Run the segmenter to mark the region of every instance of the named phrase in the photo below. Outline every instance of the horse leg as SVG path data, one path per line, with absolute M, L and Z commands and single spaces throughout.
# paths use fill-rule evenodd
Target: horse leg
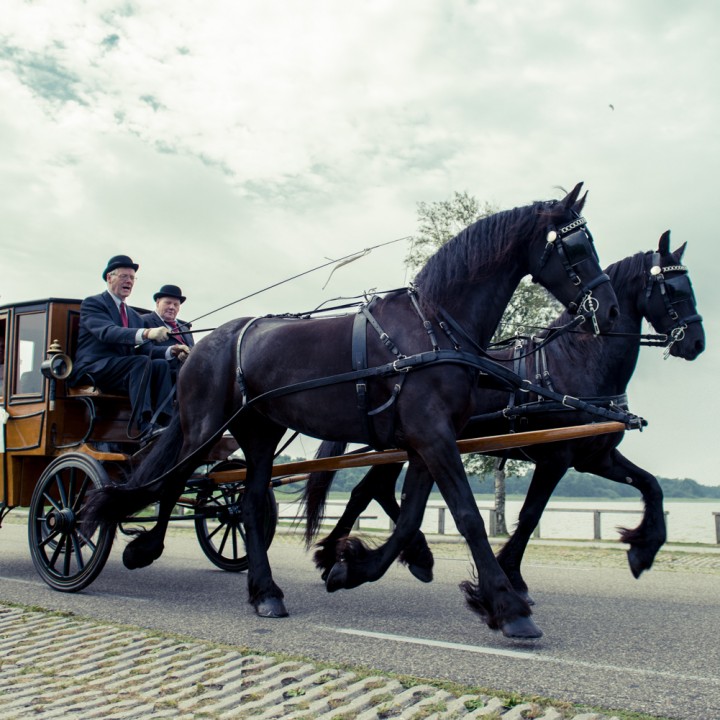
M 337 560 L 338 552 L 338 544 L 346 537 L 350 535 L 356 521 L 376 496 L 382 486 L 377 483 L 377 474 L 375 470 L 387 467 L 392 471 L 393 466 L 375 466 L 368 471 L 362 479 L 353 489 L 348 502 L 340 518 L 330 534 L 316 543 L 319 549 L 314 553 L 314 561 L 317 568 L 322 570 L 322 578 L 325 582 L 330 570 Z M 400 474 L 398 469 L 394 479 Z
M 126 546 L 123 552 L 123 564 L 129 569 L 144 568 L 160 557 L 164 549 L 164 539 L 173 509 L 182 493 L 185 486 L 185 480 L 163 486 L 163 495 L 159 501 L 158 518 L 156 523 L 151 529 L 142 531 Z
M 453 517 L 458 529 L 468 543 L 477 569 L 477 584 L 465 580 L 460 586 L 466 596 L 466 602 L 471 609 L 478 613 L 491 629 L 500 629 L 506 637 L 528 639 L 542 637 L 542 632 L 531 617 L 532 612 L 528 603 L 513 588 L 498 562 L 491 548 L 482 518 L 467 479 L 455 442 L 452 438 L 444 447 L 436 448 L 434 453 L 423 452 L 423 456 Z
M 338 545 L 350 534 L 357 520 L 373 499 L 377 501 L 385 512 L 396 523 L 401 510 L 395 498 L 395 484 L 403 467 L 399 464 L 373 466 L 353 490 L 348 503 L 339 521 L 327 537 L 318 542 L 319 549 L 313 557 L 317 567 L 323 570 L 321 578 L 325 581 L 338 556 Z M 430 582 L 433 576 L 432 571 L 434 559 L 422 532 L 418 531 L 401 553 L 399 559 L 415 577 L 424 582 Z
M 400 551 L 419 529 L 427 500 L 434 480 L 438 485 L 460 531 L 468 543 L 478 570 L 478 585 L 465 582 L 461 584 L 469 606 L 479 614 L 491 629 L 501 629 L 505 636 L 527 639 L 541 637 L 542 633 L 532 619 L 529 604 L 515 592 L 492 552 L 482 519 L 465 474 L 453 435 L 449 433 L 428 438 L 420 455 L 413 450 L 408 450 L 409 464 L 403 492 L 403 503 L 395 531 L 384 545 L 375 550 L 356 553 L 356 546 L 348 545 L 328 576 L 328 591 L 354 587 L 364 582 L 375 580 L 383 574 Z
M 243 501 L 242 521 L 245 530 L 248 561 L 248 575 L 247 579 L 249 600 L 258 616 L 272 618 L 286 617 L 288 613 L 283 602 L 284 593 L 274 582 L 265 543 L 264 521 L 267 490 L 270 483 L 274 452 L 284 433 L 284 428 L 257 414 L 253 413 L 244 419 L 242 430 L 237 433 L 235 427 L 231 426 L 231 430 L 240 444 L 247 462 L 247 473 Z
M 640 524 L 634 529 L 620 528 L 622 542 L 629 543 L 630 548 L 627 552 L 629 566 L 634 577 L 638 578 L 642 572 L 651 568 L 657 553 L 666 540 L 666 528 L 663 504 L 663 493 L 658 481 L 653 475 L 634 464 L 622 455 L 617 449 L 613 450 L 597 462 L 582 466 L 582 472 L 590 472 L 614 481 L 634 486 L 641 492 L 644 504 L 644 512 Z
M 376 549 L 371 550 L 358 538 L 351 537 L 343 538 L 337 545 L 337 559 L 327 576 L 326 585 L 330 593 L 342 588 L 348 589 L 379 579 L 419 530 L 426 502 L 433 484 L 433 479 L 418 456 L 408 451 L 410 460 L 404 486 L 404 499 L 402 508 L 398 516 L 395 530 L 384 544 Z
M 529 604 L 533 605 L 534 601 L 528 592 L 528 588 L 521 573 L 521 563 L 529 541 L 539 521 L 552 494 L 569 466 L 566 462 L 555 463 L 549 462 L 539 462 L 536 466 L 526 497 L 520 512 L 517 526 L 497 555 L 498 562 L 514 588 Z

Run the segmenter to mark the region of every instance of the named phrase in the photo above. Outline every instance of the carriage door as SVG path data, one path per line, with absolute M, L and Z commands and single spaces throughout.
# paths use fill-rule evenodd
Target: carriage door
M 5 470 L 5 432 L 8 415 L 6 408 L 6 369 L 7 365 L 6 350 L 7 344 L 6 337 L 8 322 L 8 316 L 7 312 L 0 312 L 0 520 L 2 517 L 2 513 L 7 497 L 7 476 Z

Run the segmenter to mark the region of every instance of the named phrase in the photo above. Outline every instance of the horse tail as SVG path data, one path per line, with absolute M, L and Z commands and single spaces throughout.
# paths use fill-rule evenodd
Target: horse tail
M 324 515 L 324 510 L 329 492 L 336 473 L 334 470 L 313 472 L 309 474 L 304 490 L 301 506 L 305 507 L 306 521 L 305 538 L 306 546 L 310 546 L 317 535 Z M 346 442 L 332 441 L 323 441 L 315 454 L 315 459 L 319 459 L 343 454 L 347 446 Z
M 165 485 L 184 467 L 185 461 L 175 467 L 184 437 L 179 416 L 175 415 L 168 426 L 154 443 L 150 451 L 126 482 L 121 485 L 114 484 L 89 491 L 87 499 L 82 509 L 83 530 L 90 535 L 100 523 L 119 523 L 148 505 L 160 499 Z

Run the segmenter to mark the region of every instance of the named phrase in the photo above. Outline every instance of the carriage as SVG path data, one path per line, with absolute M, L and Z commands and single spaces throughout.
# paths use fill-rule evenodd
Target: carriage
M 71 388 L 68 383 L 79 324 L 80 300 L 51 298 L 0 306 L 0 399 L 3 413 L 0 476 L 0 522 L 15 507 L 28 507 L 28 533 L 31 558 L 39 574 L 47 584 L 58 591 L 75 592 L 87 587 L 102 570 L 111 551 L 115 528 L 102 524 L 90 538 L 83 533 L 81 508 L 87 489 L 122 482 L 149 449 L 129 434 L 130 404 L 126 396 L 104 393 L 85 383 Z M 173 519 L 193 522 L 200 547 L 210 561 L 223 570 L 238 572 L 248 568 L 242 529 L 242 504 L 245 462 L 233 456 L 238 444 L 226 434 L 205 456 L 187 483 Z M 403 451 L 389 450 L 275 465 L 273 486 L 301 481 L 314 471 L 378 465 L 405 460 Z M 460 441 L 461 452 L 488 451 L 625 429 L 620 422 L 607 422 L 595 425 Z M 278 518 L 273 488 L 269 487 L 264 524 L 267 546 L 272 542 Z M 130 518 L 119 530 L 132 535 L 134 525 L 154 522 L 156 518 L 148 513 Z
M 83 589 L 99 575 L 110 553 L 116 528 L 102 525 L 89 537 L 81 530 L 81 509 L 87 490 L 123 481 L 148 450 L 129 430 L 131 418 L 130 401 L 126 396 L 103 393 L 90 384 L 68 385 L 78 332 L 80 300 L 51 298 L 0 306 L 0 412 L 3 418 L 0 439 L 0 522 L 15 507 L 29 507 L 28 529 L 31 558 L 42 579 L 56 590 L 72 592 Z M 209 451 L 188 484 L 188 490 L 179 505 L 192 511 L 182 517 L 194 520 L 200 545 L 211 561 L 226 570 L 243 570 L 247 562 L 239 539 L 236 509 L 241 491 L 232 481 L 219 488 L 210 478 L 208 470 L 234 469 L 240 462 L 227 459 L 238 445 L 226 435 Z M 270 490 L 267 523 L 268 543 L 272 538 L 276 521 L 276 507 Z M 133 519 L 133 524 L 153 522 L 151 514 Z

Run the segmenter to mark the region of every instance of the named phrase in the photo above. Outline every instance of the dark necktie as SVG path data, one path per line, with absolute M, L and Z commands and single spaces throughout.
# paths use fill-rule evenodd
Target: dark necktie
M 128 318 L 125 303 L 121 301 L 119 308 L 120 312 L 121 320 L 123 327 L 128 327 Z
M 180 331 L 179 327 L 175 321 L 171 321 L 167 324 L 169 324 L 171 328 L 173 333 L 178 333 L 174 337 L 177 343 L 185 344 L 185 340 Z

